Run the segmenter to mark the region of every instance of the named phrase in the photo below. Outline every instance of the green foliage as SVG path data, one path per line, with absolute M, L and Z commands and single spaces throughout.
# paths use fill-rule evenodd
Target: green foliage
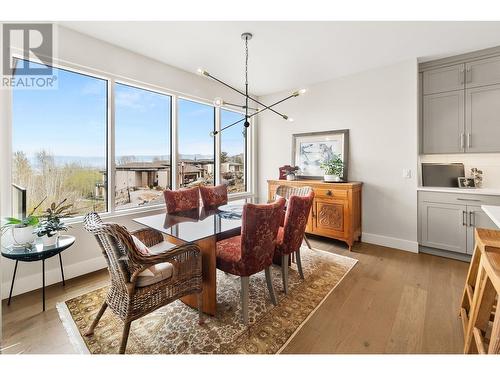
M 65 199 L 57 204 L 54 202 L 45 210 L 41 217 L 40 223 L 35 230 L 35 233 L 40 237 L 46 235 L 50 237 L 54 235 L 59 231 L 66 231 L 70 227 L 61 220 L 61 219 L 70 217 L 76 214 L 72 210 L 74 204 L 64 204 L 68 201 Z
M 328 160 L 323 161 L 320 165 L 321 169 L 323 169 L 326 175 L 335 175 L 341 177 L 343 173 L 344 165 L 344 164 L 340 156 L 340 154 L 334 154 L 332 158 Z

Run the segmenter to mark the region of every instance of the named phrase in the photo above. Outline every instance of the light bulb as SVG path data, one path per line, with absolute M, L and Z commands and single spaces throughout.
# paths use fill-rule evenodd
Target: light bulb
M 215 97 L 213 104 L 215 105 L 213 106 L 219 107 L 225 104 L 223 99 L 219 97 L 218 97 L 216 99 Z
M 201 68 L 198 68 L 197 71 L 198 74 L 207 76 L 210 74 L 207 71 Z
M 298 89 L 298 94 L 301 95 L 305 94 L 307 91 L 307 89 L 303 88 L 299 90 Z
M 290 117 L 289 118 L 288 116 L 287 121 L 292 122 L 294 122 L 294 119 Z

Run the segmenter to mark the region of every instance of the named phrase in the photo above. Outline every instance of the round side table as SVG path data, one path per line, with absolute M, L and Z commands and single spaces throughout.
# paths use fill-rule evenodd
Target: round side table
M 10 305 L 13 288 L 18 264 L 19 261 L 26 262 L 42 261 L 42 297 L 43 311 L 45 311 L 45 260 L 54 256 L 58 255 L 60 263 L 61 273 L 63 285 L 65 285 L 64 275 L 61 252 L 73 245 L 75 241 L 75 237 L 70 235 L 60 235 L 55 245 L 44 247 L 42 243 L 37 242 L 30 247 L 15 247 L 11 245 L 1 248 L 1 254 L 6 258 L 14 260 L 16 261 L 7 305 Z

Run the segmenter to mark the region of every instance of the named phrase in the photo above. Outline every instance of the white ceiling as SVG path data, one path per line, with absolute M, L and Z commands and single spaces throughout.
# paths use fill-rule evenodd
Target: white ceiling
M 217 77 L 241 88 L 243 83 L 244 44 L 240 37 L 241 32 L 252 32 L 255 36 L 249 43 L 249 69 L 250 91 L 258 95 L 268 94 L 307 86 L 311 84 L 383 66 L 413 58 L 418 58 L 423 61 L 469 51 L 500 45 L 500 22 L 273 22 L 171 22 L 143 22 L 92 21 L 88 22 L 60 22 L 62 25 L 193 73 L 201 66 Z

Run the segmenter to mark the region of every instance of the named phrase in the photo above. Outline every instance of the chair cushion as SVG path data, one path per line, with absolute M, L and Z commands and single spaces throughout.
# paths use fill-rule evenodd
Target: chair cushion
M 174 268 L 172 264 L 168 262 L 165 262 L 154 265 L 143 271 L 137 276 L 136 287 L 145 287 L 172 277 L 174 272 Z M 132 235 L 132 238 L 138 250 L 145 255 L 153 255 L 165 252 L 174 247 L 175 245 L 165 241 L 163 241 L 158 244 L 148 248 L 143 242 L 139 240 L 136 236 Z
M 226 239 L 217 242 L 216 247 L 216 256 L 217 268 L 225 272 L 237 275 L 241 275 L 242 268 L 239 263 L 241 259 L 241 235 Z
M 167 279 L 172 277 L 174 272 L 174 268 L 172 264 L 168 262 L 159 263 L 150 267 L 139 274 L 137 278 L 136 285 L 138 287 L 143 287 L 148 286 Z

